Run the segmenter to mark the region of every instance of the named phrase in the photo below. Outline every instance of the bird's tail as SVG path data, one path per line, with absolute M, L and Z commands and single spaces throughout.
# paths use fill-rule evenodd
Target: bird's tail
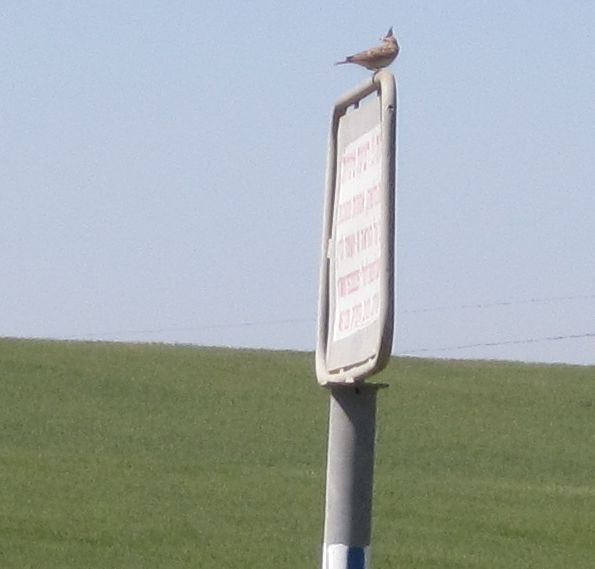
M 345 60 L 336 62 L 334 65 L 340 65 L 350 63 L 352 62 L 351 55 L 349 58 L 348 56 Z

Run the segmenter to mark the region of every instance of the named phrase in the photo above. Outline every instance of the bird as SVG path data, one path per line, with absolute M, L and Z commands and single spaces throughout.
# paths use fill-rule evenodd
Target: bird
M 387 33 L 382 39 L 382 44 L 364 51 L 348 56 L 345 60 L 334 63 L 340 65 L 350 63 L 356 64 L 364 67 L 369 70 L 376 71 L 382 68 L 386 67 L 392 63 L 399 53 L 400 49 L 399 45 L 391 27 Z

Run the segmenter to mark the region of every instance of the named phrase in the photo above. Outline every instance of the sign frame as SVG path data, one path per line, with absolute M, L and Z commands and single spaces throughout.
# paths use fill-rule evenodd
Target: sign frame
M 328 147 L 319 286 L 317 336 L 317 343 L 315 360 L 317 380 L 322 385 L 351 384 L 362 381 L 384 368 L 389 360 L 392 348 L 394 324 L 394 283 L 396 180 L 396 123 L 397 107 L 396 84 L 393 74 L 383 69 L 339 99 L 333 109 Z M 366 325 L 349 333 L 350 339 L 338 338 L 334 324 L 337 317 L 336 278 L 335 271 L 338 261 L 336 244 L 334 240 L 337 234 L 338 200 L 341 190 L 341 183 L 336 179 L 341 175 L 339 162 L 346 145 L 341 130 L 349 121 L 357 123 L 358 118 L 353 116 L 360 112 L 365 124 L 369 120 L 366 116 L 374 114 L 369 108 L 377 103 L 379 108 L 378 119 L 369 123 L 357 139 L 351 134 L 351 142 L 363 139 L 379 125 L 381 134 L 378 151 L 381 163 L 379 179 L 379 246 L 377 296 L 374 303 L 374 318 Z M 356 133 L 363 129 L 356 126 Z

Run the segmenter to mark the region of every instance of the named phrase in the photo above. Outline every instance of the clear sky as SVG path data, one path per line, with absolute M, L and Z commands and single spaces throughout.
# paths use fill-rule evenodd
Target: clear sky
M 126 1 L 3 0 L 0 10 L 0 336 L 152 341 L 309 350 L 314 349 L 319 253 L 329 115 L 335 100 L 370 74 L 353 66 L 333 67 L 334 61 L 373 44 L 393 24 L 402 49 L 392 68 L 399 84 L 398 136 L 397 303 L 395 353 L 435 357 L 509 359 L 595 364 L 595 3 L 587 1 L 320 2 Z

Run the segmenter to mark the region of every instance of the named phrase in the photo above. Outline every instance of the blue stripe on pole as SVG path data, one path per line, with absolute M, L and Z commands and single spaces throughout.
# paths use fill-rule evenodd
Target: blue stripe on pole
M 359 547 L 352 547 L 348 549 L 347 562 L 347 569 L 366 569 L 364 548 Z

